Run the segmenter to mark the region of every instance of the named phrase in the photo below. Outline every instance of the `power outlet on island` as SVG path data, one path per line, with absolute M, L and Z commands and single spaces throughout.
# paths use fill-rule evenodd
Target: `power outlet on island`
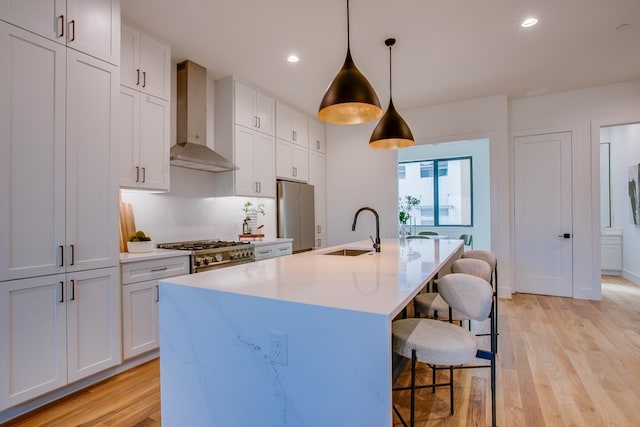
M 287 345 L 287 334 L 279 332 L 271 331 L 270 334 L 270 359 L 275 363 L 286 365 L 288 364 Z

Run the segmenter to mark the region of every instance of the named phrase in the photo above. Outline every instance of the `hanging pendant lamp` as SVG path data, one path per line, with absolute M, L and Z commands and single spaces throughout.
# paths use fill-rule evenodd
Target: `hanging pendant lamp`
M 358 69 L 352 59 L 350 51 L 349 6 L 349 1 L 347 0 L 347 35 L 348 47 L 345 62 L 329 86 L 321 102 L 318 113 L 318 118 L 324 122 L 336 124 L 355 124 L 367 122 L 378 118 L 382 113 L 381 104 L 375 91 L 367 79 Z
M 411 131 L 407 124 L 394 107 L 392 99 L 391 57 L 391 48 L 395 43 L 395 39 L 391 38 L 384 41 L 389 48 L 389 77 L 390 97 L 388 109 L 375 128 L 370 139 L 369 147 L 377 149 L 395 149 L 409 147 L 415 144 L 413 136 Z

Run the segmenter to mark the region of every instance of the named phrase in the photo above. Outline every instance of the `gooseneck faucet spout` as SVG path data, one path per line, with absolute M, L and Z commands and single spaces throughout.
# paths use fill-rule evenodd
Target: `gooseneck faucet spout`
M 379 220 L 379 216 L 375 209 L 368 207 L 362 207 L 355 213 L 353 222 L 352 227 L 352 231 L 355 231 L 356 227 L 357 220 L 359 213 L 365 210 L 371 211 L 375 215 L 376 232 L 376 236 L 375 240 L 371 237 L 373 243 L 373 247 L 375 250 L 375 252 L 380 252 L 381 246 L 380 233 Z

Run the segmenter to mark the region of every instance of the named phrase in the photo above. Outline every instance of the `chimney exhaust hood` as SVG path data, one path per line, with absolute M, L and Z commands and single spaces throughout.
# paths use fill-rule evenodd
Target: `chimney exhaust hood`
M 177 64 L 177 144 L 170 148 L 170 165 L 175 166 L 213 172 L 220 172 L 238 169 L 233 163 L 211 149 L 206 144 L 206 69 L 191 61 L 187 60 Z

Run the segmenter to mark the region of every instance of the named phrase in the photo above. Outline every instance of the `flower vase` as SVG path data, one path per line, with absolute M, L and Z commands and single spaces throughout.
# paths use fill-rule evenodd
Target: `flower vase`
M 401 239 L 405 239 L 407 235 L 407 233 L 406 224 L 402 223 L 400 225 L 399 231 L 399 235 Z

